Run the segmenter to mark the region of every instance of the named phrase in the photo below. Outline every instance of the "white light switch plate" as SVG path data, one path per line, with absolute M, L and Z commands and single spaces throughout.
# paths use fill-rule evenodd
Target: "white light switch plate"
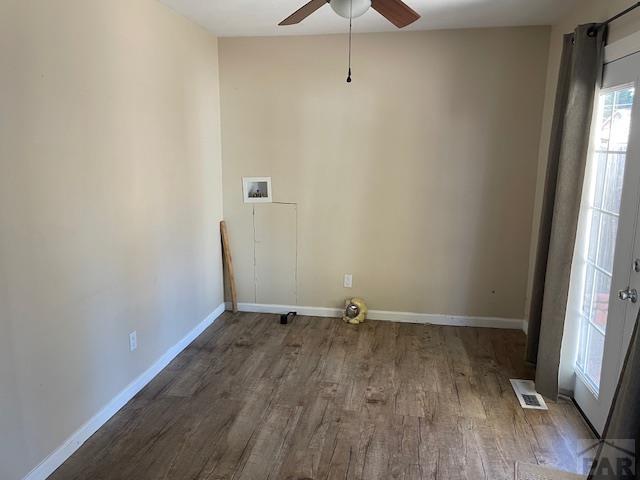
M 353 284 L 353 281 L 352 274 L 345 274 L 344 277 L 344 287 L 347 288 L 352 288 Z
M 129 343 L 130 351 L 132 352 L 136 350 L 137 348 L 137 331 L 134 331 L 129 334 Z

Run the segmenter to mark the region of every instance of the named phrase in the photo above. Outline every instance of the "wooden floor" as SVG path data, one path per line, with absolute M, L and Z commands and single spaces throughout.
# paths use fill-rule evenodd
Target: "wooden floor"
M 49 478 L 58 479 L 181 479 L 281 479 L 285 480 L 364 479 L 513 480 L 514 461 L 549 464 L 571 471 L 577 469 L 574 456 L 576 440 L 591 435 L 571 403 L 551 404 L 549 412 L 524 411 L 518 405 L 507 379 L 529 377 L 533 372 L 522 363 L 525 335 L 517 331 L 430 326 L 370 321 L 355 328 L 335 319 L 298 317 L 288 326 L 280 326 L 276 315 L 226 313 L 163 371 Z

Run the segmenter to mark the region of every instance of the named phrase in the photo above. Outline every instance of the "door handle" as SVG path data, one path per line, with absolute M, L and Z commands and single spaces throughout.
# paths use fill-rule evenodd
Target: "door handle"
M 624 301 L 630 301 L 635 304 L 638 300 L 638 292 L 636 289 L 632 289 L 628 286 L 627 289 L 619 291 L 619 298 Z

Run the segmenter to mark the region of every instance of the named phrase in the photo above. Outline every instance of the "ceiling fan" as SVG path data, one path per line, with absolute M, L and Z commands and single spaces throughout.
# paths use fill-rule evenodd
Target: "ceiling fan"
M 412 9 L 401 0 L 311 0 L 279 24 L 281 26 L 297 24 L 328 3 L 337 14 L 345 18 L 350 19 L 356 18 L 362 15 L 372 7 L 374 9 L 397 27 L 402 28 L 414 22 L 421 16 Z

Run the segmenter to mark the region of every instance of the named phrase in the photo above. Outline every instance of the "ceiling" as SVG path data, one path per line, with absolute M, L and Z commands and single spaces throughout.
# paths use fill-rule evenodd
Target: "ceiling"
M 160 0 L 165 5 L 200 24 L 218 36 L 258 36 L 344 33 L 348 27 L 348 21 L 336 15 L 327 4 L 300 24 L 286 27 L 277 27 L 278 23 L 309 0 Z M 537 25 L 551 25 L 567 13 L 580 0 L 404 0 L 423 17 L 404 30 L 410 30 Z M 373 32 L 398 30 L 371 8 L 364 16 L 354 20 L 354 32 Z

